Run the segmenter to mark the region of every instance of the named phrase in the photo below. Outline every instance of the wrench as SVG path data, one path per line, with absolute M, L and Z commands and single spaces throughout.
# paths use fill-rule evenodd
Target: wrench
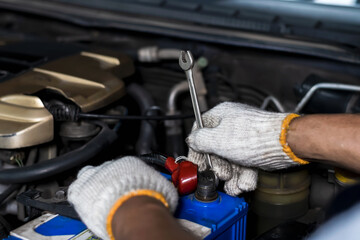
M 199 129 L 204 127 L 203 126 L 203 122 L 202 121 L 200 109 L 197 96 L 196 89 L 194 81 L 192 68 L 194 67 L 194 62 L 193 57 L 190 51 L 182 51 L 180 52 L 179 63 L 180 67 L 184 70 L 189 84 L 190 93 L 194 112 L 197 126 Z M 211 170 L 212 168 L 212 164 L 211 159 L 209 154 L 205 154 L 206 162 L 207 169 Z

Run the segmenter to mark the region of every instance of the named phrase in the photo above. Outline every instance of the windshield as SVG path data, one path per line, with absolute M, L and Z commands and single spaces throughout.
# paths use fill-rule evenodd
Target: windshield
M 359 1 L 357 0 L 312 0 L 314 1 L 308 0 L 283 0 L 286 1 L 298 1 L 311 3 L 320 4 L 328 5 L 339 6 L 346 6 L 355 7 L 359 7 Z
M 285 1 L 291 2 L 293 1 L 304 2 L 318 4 L 328 5 L 339 6 L 359 7 L 360 7 L 359 2 L 358 0 L 282 0 Z

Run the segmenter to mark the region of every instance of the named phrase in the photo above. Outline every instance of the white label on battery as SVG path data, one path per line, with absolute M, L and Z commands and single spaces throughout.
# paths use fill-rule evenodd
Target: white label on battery
M 54 236 L 48 237 L 50 236 L 44 236 L 35 232 L 34 229 L 42 224 L 43 224 L 57 216 L 57 215 L 47 213 L 34 220 L 29 222 L 22 226 L 12 231 L 10 235 L 11 235 L 24 240 L 35 240 L 33 239 L 40 240 L 67 240 L 74 236 L 72 235 Z
M 91 231 L 87 229 L 88 230 L 84 230 L 83 232 L 72 238 L 70 239 L 73 240 L 102 240 L 99 238 L 94 236 L 92 232 Z
M 192 234 L 201 239 L 205 238 L 206 237 L 211 234 L 211 229 L 202 225 L 183 219 L 177 219 L 178 221 L 185 231 L 192 233 Z

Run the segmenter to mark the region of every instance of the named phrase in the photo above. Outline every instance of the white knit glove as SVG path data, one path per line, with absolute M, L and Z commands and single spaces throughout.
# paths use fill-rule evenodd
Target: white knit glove
M 308 163 L 301 159 L 297 158 L 286 143 L 286 134 L 291 120 L 299 115 L 294 114 L 267 112 L 250 106 L 238 103 L 225 102 L 213 108 L 203 115 L 203 121 L 211 126 L 200 129 L 194 130 L 186 140 L 190 148 L 198 152 L 214 154 L 228 160 L 233 163 L 243 166 L 260 168 L 264 170 L 276 170 Z
M 258 174 L 257 170 L 245 167 L 241 167 L 237 165 L 229 163 L 228 161 L 215 155 L 210 155 L 211 160 L 213 167 L 212 169 L 219 179 L 225 181 L 224 188 L 225 192 L 229 195 L 234 196 L 238 195 L 244 192 L 255 190 L 257 183 L 257 178 Z M 187 160 L 192 162 L 197 165 L 199 171 L 203 171 L 207 168 L 204 154 L 193 151 L 190 147 L 188 155 Z M 216 119 L 206 114 L 202 116 L 204 126 L 210 128 L 218 126 Z M 196 123 L 193 124 L 192 131 L 197 129 Z
M 255 190 L 257 183 L 257 178 L 258 174 L 257 170 L 245 167 L 241 167 L 237 165 L 229 163 L 229 162 L 215 155 L 210 155 L 213 167 L 212 169 L 219 179 L 225 181 L 224 188 L 225 192 L 229 195 L 234 196 L 238 195 L 244 192 Z M 187 160 L 192 162 L 198 166 L 198 170 L 202 171 L 206 170 L 206 165 L 205 158 L 204 154 L 199 153 L 189 149 Z M 203 124 L 206 126 L 206 123 Z
M 171 182 L 167 181 L 161 174 L 136 157 L 124 157 L 117 160 L 109 161 L 97 167 L 89 166 L 84 167 L 78 174 L 78 178 L 70 186 L 68 192 L 68 199 L 74 206 L 81 219 L 94 234 L 105 240 L 112 238 L 111 223 L 112 217 L 116 210 L 121 204 L 120 203 L 133 196 L 145 195 L 155 197 L 169 207 L 171 211 L 175 211 L 177 205 L 178 197 L 177 191 Z

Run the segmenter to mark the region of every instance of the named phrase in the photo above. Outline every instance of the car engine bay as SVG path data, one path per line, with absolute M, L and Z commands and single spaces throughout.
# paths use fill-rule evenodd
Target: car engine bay
M 6 238 L 11 231 L 42 215 L 44 211 L 75 218 L 79 218 L 66 200 L 66 191 L 71 182 L 75 180 L 78 171 L 85 165 L 98 165 L 108 160 L 127 155 L 141 156 L 160 171 L 169 174 L 165 168 L 155 163 L 153 157 L 181 159 L 188 151 L 185 139 L 190 133 L 194 118 L 186 75 L 178 65 L 180 50 L 191 50 L 195 59 L 194 72 L 200 109 L 203 113 L 223 101 L 233 101 L 248 104 L 265 110 L 277 112 L 293 112 L 301 114 L 326 113 L 360 113 L 360 62 L 356 57 L 335 57 L 337 52 L 341 56 L 343 49 L 335 45 L 296 39 L 297 44 L 334 52 L 331 58 L 327 55 L 278 49 L 268 49 L 216 43 L 195 39 L 188 39 L 149 32 L 96 27 L 85 27 L 79 24 L 31 13 L 1 9 L 0 16 L 0 230 L 0 238 Z M 249 205 L 246 234 L 248 239 L 273 239 L 275 235 L 284 239 L 301 239 L 311 233 L 326 217 L 327 210 L 338 192 L 359 179 L 355 173 L 323 164 L 312 163 L 311 167 L 307 166 L 272 172 L 260 171 L 257 189 L 253 192 L 241 194 Z M 223 190 L 220 182 L 218 190 Z

